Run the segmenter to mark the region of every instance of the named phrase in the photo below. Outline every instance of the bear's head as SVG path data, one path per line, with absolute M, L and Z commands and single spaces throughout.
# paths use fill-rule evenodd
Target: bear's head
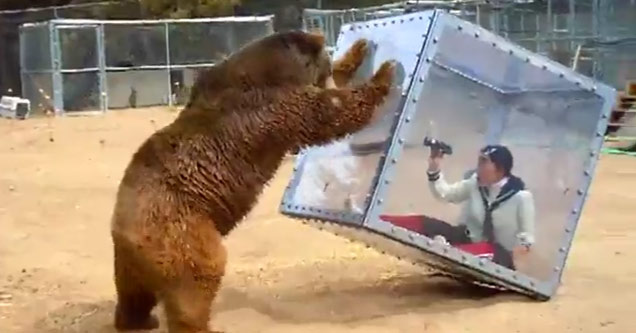
M 312 85 L 331 88 L 335 87 L 332 76 L 332 62 L 325 48 L 325 37 L 319 34 L 296 31 L 290 31 L 273 34 L 251 42 L 235 52 L 222 62 L 199 73 L 191 92 L 189 105 L 208 102 L 212 100 L 220 93 L 226 89 L 250 90 L 255 88 L 292 87 Z
M 315 85 L 323 88 L 331 84 L 332 65 L 330 57 L 325 48 L 325 37 L 320 34 L 297 31 L 290 31 L 273 34 L 248 44 L 233 54 L 226 60 L 225 69 L 226 78 L 241 84 L 247 89 L 257 86 L 292 86 Z

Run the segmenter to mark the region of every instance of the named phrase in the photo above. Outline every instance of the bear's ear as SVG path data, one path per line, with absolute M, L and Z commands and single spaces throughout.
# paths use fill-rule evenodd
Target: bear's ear
M 314 55 L 318 55 L 324 49 L 325 43 L 325 38 L 323 34 L 317 33 L 310 33 L 298 31 L 294 31 L 286 36 L 282 41 L 288 46 L 293 45 L 297 47 L 300 52 L 307 54 Z
M 324 49 L 326 41 L 325 37 L 323 34 L 319 33 L 311 32 L 313 33 L 307 33 L 307 42 L 309 49 L 314 53 L 312 54 L 317 54 L 319 53 Z

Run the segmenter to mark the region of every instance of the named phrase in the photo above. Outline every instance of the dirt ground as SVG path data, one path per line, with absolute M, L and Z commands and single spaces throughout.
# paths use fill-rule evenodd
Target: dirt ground
M 250 216 L 226 241 L 230 255 L 228 271 L 214 309 L 213 326 L 231 333 L 283 332 L 478 332 L 501 333 L 530 332 L 636 332 L 636 266 L 630 256 L 636 249 L 636 158 L 604 155 L 599 166 L 558 296 L 548 302 L 537 302 L 514 294 L 487 296 L 476 290 L 439 277 L 429 277 L 427 271 L 278 215 L 278 204 L 291 173 L 291 162 L 286 162 Z M 134 150 L 146 136 L 172 119 L 177 114 L 160 109 L 110 112 L 107 116 L 32 119 L 25 121 L 0 120 L 0 305 L 0 333 L 30 332 L 115 332 L 112 323 L 115 296 L 109 223 L 116 189 L 124 168 Z

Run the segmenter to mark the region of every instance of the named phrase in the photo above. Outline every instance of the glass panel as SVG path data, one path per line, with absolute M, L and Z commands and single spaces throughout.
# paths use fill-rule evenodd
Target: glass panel
M 585 187 L 583 172 L 589 166 L 589 149 L 602 108 L 602 100 L 592 93 L 574 87 L 553 73 L 509 55 L 469 34 L 462 36 L 455 29 L 444 31 L 435 58 L 453 66 L 442 66 L 433 61 L 419 96 L 415 118 L 409 125 L 405 148 L 400 155 L 392 181 L 383 200 L 381 219 L 441 241 L 446 241 L 461 249 L 542 280 L 548 279 L 551 275 L 564 234 L 564 227 L 579 196 L 577 190 Z M 484 232 L 485 210 L 477 179 L 492 184 L 500 180 L 507 164 L 505 150 L 499 149 L 478 166 L 479 150 L 487 144 L 503 144 L 511 153 L 512 174 L 525 182 L 525 189 L 517 193 L 492 211 L 493 233 Z M 424 143 L 425 135 L 451 145 L 452 153 L 441 158 L 442 179 L 434 183 L 428 181 L 427 172 L 430 150 Z M 489 185 L 490 203 L 500 191 L 499 185 Z M 529 252 L 518 256 L 511 253 L 531 243 Z M 506 190 L 515 184 L 514 178 L 508 178 Z M 490 160 L 496 160 L 500 168 L 494 167 Z
M 391 93 L 386 103 L 382 107 L 386 115 L 384 118 L 355 134 L 332 144 L 320 147 L 313 147 L 304 152 L 305 156 L 298 175 L 299 181 L 292 198 L 292 204 L 336 211 L 345 211 L 362 214 L 366 209 L 367 195 L 371 190 L 385 149 L 397 116 L 404 102 L 403 92 L 407 90 L 411 81 L 411 74 L 415 68 L 429 25 L 428 13 L 422 12 L 398 18 L 366 22 L 358 27 L 344 26 L 337 45 L 334 58 L 337 59 L 344 54 L 355 41 L 364 37 L 377 47 L 371 47 L 367 58 L 353 79 L 352 84 L 360 83 L 369 79 L 375 71 L 386 60 L 395 59 L 399 63 L 396 81 L 398 83 Z
M 104 26 L 106 62 L 106 66 L 111 67 L 130 67 L 151 66 L 166 65 L 166 45 L 165 26 L 162 22 L 161 24 L 143 25 L 131 25 L 127 24 L 123 25 L 107 24 Z
M 25 91 L 23 92 L 23 96 L 31 102 L 31 114 L 36 115 L 42 115 L 49 111 L 54 112 L 52 81 L 52 74 L 48 73 L 43 73 L 39 74 L 33 73 L 23 74 L 22 78 Z
M 134 71 L 107 72 L 106 76 L 108 96 L 108 108 L 131 108 L 157 105 L 168 104 L 170 75 L 168 70 L 132 70 Z
M 81 111 L 101 111 L 100 102 L 99 77 L 97 72 L 86 72 L 82 73 L 62 74 L 63 90 L 64 112 Z
M 437 64 L 445 67 L 454 68 L 471 77 L 477 77 L 497 90 L 503 93 L 508 93 L 531 90 L 536 91 L 573 91 L 579 89 L 576 85 L 555 75 L 547 75 L 542 68 L 534 66 L 526 66 L 525 61 L 516 57 L 511 57 L 509 53 L 480 40 L 473 35 L 465 33 L 454 28 L 449 27 L 444 30 L 441 39 L 454 41 L 439 44 L 439 50 L 434 59 Z
M 58 29 L 60 41 L 60 49 L 62 61 L 61 65 L 63 69 L 76 69 L 97 68 L 98 66 L 96 27 L 86 27 L 78 26 L 75 28 L 64 28 Z

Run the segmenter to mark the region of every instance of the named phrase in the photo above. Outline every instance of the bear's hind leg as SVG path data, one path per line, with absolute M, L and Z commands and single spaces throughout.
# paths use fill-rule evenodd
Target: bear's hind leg
M 157 299 L 154 293 L 148 290 L 146 286 L 140 282 L 134 270 L 135 266 L 130 260 L 130 253 L 126 253 L 122 250 L 121 246 L 115 245 L 115 282 L 117 293 L 117 303 L 115 311 L 115 328 L 119 331 L 142 330 L 151 330 L 159 327 L 159 323 L 156 317 L 150 313 L 157 303 Z
M 165 309 L 170 333 L 209 333 L 209 322 L 211 314 L 211 307 L 220 284 L 221 277 L 219 276 L 214 290 L 210 290 L 211 285 L 204 288 L 200 284 L 193 281 L 181 282 L 181 284 L 163 294 L 162 299 L 165 304 Z
M 222 237 L 216 229 L 210 226 L 214 225 L 211 221 L 205 220 L 202 228 L 194 228 L 197 232 L 190 233 L 187 237 L 190 251 L 184 260 L 186 269 L 181 276 L 166 285 L 165 289 L 159 294 L 164 305 L 170 333 L 213 333 L 209 328 L 212 304 L 220 287 L 225 272 L 226 258 L 226 251 L 222 243 Z

